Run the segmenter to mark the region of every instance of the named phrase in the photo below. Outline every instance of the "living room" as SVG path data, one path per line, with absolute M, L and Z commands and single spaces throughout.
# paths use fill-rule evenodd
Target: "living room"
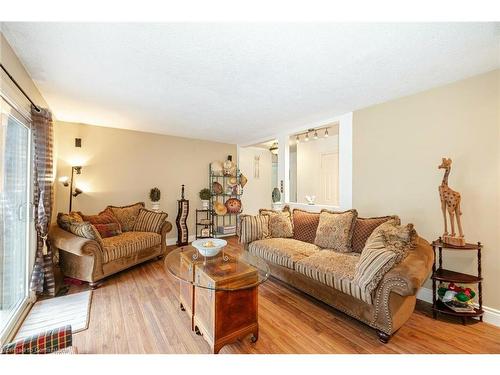
M 500 24 L 490 19 L 480 22 L 367 22 L 236 22 L 171 22 L 94 22 L 86 16 L 79 22 L 56 22 L 47 16 L 20 23 L 13 15 L 0 21 L 1 90 L 0 167 L 1 226 L 0 345 L 4 354 L 206 354 L 205 367 L 222 354 L 500 354 L 499 233 L 500 215 Z M 1 356 L 6 365 L 15 356 Z M 294 356 L 292 362 L 310 357 Z M 362 357 L 352 355 L 349 364 Z

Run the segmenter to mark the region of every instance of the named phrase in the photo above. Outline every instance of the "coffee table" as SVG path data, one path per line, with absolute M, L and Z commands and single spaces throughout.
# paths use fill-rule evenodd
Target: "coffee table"
M 209 344 L 213 353 L 217 353 L 224 345 L 234 342 L 251 334 L 251 342 L 257 342 L 259 333 L 258 322 L 258 286 L 267 280 L 270 274 L 269 268 L 265 261 L 241 249 L 236 249 L 225 247 L 217 255 L 210 257 L 205 257 L 199 253 L 197 249 L 191 246 L 184 246 L 174 250 L 167 255 L 164 265 L 167 271 L 179 280 L 179 295 L 180 309 L 188 315 L 191 321 L 191 329 L 197 334 L 202 336 Z

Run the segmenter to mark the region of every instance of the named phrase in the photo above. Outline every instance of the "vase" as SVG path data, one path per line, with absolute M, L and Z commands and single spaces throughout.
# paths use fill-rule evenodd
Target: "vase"
M 157 202 L 152 202 L 152 211 L 159 212 L 160 210 L 160 204 L 157 200 Z
M 209 200 L 202 200 L 202 208 L 206 210 L 207 209 L 209 208 Z

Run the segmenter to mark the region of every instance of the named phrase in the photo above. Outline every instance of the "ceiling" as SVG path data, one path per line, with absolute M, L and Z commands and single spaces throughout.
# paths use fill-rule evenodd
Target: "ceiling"
M 162 24 L 126 23 L 1 23 L 2 31 L 30 74 L 58 120 L 84 123 L 241 144 L 267 139 L 281 131 L 319 124 L 341 114 L 492 70 L 500 66 L 500 23 L 428 23 L 414 24 L 284 23 L 166 23 Z

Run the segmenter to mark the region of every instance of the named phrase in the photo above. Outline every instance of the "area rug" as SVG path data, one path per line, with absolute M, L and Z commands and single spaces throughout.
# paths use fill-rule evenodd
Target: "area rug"
M 23 323 L 16 336 L 16 340 L 24 338 L 40 332 L 71 324 L 73 334 L 74 333 L 87 329 L 88 325 L 92 295 L 92 291 L 85 291 L 79 293 L 38 301 L 34 305 Z

